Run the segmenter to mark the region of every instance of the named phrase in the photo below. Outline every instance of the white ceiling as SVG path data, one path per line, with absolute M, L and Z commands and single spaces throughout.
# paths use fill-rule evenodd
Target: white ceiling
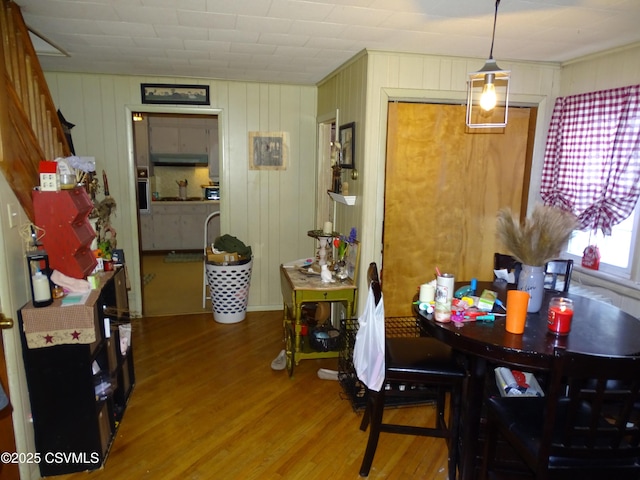
M 39 56 L 44 71 L 57 71 L 212 78 L 282 83 L 315 84 L 361 50 L 366 49 L 479 58 L 478 70 L 489 55 L 495 5 L 495 0 L 14 0 L 20 6 L 27 25 L 67 53 L 68 57 Z M 511 60 L 562 62 L 596 52 L 640 42 L 640 0 L 502 0 L 499 8 L 493 56 L 502 67 Z

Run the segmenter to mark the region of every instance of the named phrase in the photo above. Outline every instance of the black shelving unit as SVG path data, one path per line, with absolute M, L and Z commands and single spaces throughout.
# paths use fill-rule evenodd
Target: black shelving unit
M 33 419 L 36 449 L 40 456 L 40 472 L 43 477 L 97 469 L 103 465 L 123 416 L 135 382 L 133 350 L 130 344 L 123 355 L 120 346 L 120 325 L 130 325 L 126 305 L 125 269 L 120 269 L 103 285 L 94 307 L 96 341 L 90 344 L 63 344 L 40 348 L 29 348 L 23 326 L 23 310 L 29 307 L 29 303 L 18 312 L 23 348 L 23 353 Z M 53 308 L 67 308 L 54 304 L 42 310 Z

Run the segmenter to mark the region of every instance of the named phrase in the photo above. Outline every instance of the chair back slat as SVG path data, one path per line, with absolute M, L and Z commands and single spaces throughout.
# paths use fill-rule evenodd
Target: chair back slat
M 376 263 L 372 262 L 368 268 L 367 277 L 369 285 L 373 292 L 375 300 L 375 304 L 378 305 L 382 295 L 380 282 Z
M 564 293 L 568 293 L 570 285 L 573 267 L 573 259 L 554 259 L 546 263 L 545 268 L 545 278 L 544 289 L 555 290 Z M 517 260 L 513 256 L 496 252 L 494 255 L 494 270 L 500 270 L 504 269 L 514 272 L 514 282 L 516 285 L 523 265 Z
M 637 460 L 640 456 L 640 357 L 614 357 L 580 354 L 558 349 L 555 356 L 547 400 L 543 433 L 538 461 L 540 465 L 547 465 L 550 457 L 594 461 L 613 461 L 620 462 Z
M 566 294 L 569 290 L 573 267 L 573 260 L 569 259 L 556 259 L 548 262 L 545 267 L 545 288 L 547 289 L 560 291 Z
M 502 270 L 513 271 L 514 275 L 514 284 L 517 284 L 519 275 L 522 268 L 522 264 L 513 257 L 513 256 L 496 252 L 494 255 L 494 270 Z

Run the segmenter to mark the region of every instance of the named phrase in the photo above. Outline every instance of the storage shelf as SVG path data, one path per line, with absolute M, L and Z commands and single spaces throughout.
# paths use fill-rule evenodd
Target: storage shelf
M 356 200 L 357 196 L 346 196 L 330 191 L 328 191 L 328 193 L 333 200 L 340 203 L 351 206 L 354 205 Z

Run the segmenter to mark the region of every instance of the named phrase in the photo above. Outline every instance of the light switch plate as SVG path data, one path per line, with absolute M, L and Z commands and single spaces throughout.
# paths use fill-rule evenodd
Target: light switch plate
M 14 228 L 17 226 L 18 218 L 18 213 L 16 205 L 13 203 L 9 203 L 8 202 L 7 207 L 9 226 L 10 228 Z

